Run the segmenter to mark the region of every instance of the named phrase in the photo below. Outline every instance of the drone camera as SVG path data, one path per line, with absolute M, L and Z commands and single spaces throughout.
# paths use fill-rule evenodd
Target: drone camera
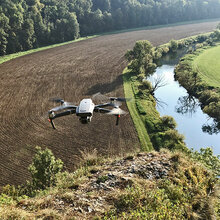
M 80 119 L 79 119 L 82 124 L 87 124 L 91 121 L 91 117 L 80 117 Z

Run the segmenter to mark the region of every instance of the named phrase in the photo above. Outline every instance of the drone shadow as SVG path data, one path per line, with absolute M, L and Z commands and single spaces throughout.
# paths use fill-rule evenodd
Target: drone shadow
M 105 83 L 102 84 L 102 83 L 97 84 L 89 88 L 86 94 L 86 95 L 90 96 L 98 92 L 101 92 L 99 93 L 104 94 L 109 93 L 113 91 L 122 85 L 123 83 L 122 75 L 119 75 L 113 82 Z

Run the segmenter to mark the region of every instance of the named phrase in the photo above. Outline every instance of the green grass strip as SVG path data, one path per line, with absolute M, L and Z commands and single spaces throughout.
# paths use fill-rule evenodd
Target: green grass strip
M 201 54 L 194 59 L 192 64 L 194 69 L 199 72 L 199 76 L 201 77 L 202 81 L 204 81 L 207 85 L 220 88 L 220 45 L 217 46 L 202 50 Z
M 150 138 L 143 122 L 139 113 L 138 112 L 137 107 L 136 109 L 135 99 L 131 83 L 131 72 L 127 69 L 129 68 L 125 68 L 125 69 L 123 72 L 123 81 L 124 91 L 125 97 L 130 98 L 131 98 L 131 101 L 127 102 L 127 105 L 138 135 L 140 142 L 141 146 L 141 150 L 146 151 L 148 151 L 153 150 L 153 146 L 150 140 Z

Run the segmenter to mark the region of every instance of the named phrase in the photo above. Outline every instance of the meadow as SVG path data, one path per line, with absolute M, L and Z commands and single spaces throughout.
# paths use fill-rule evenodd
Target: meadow
M 202 80 L 210 86 L 216 87 L 220 87 L 220 45 L 217 46 L 206 50 L 205 50 L 198 56 L 194 59 L 193 63 L 193 67 L 198 71 Z

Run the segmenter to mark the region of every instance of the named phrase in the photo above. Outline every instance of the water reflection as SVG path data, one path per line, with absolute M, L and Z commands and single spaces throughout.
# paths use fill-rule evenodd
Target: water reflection
M 185 141 L 188 147 L 193 148 L 198 150 L 203 147 L 212 146 L 215 154 L 220 154 L 220 148 L 217 148 L 220 142 L 220 123 L 218 123 L 204 113 L 202 111 L 199 103 L 197 99 L 192 96 L 190 96 L 184 88 L 180 86 L 178 82 L 174 80 L 174 65 L 164 65 L 157 68 L 155 75 L 150 79 L 160 78 L 161 74 L 167 85 L 164 86 L 155 91 L 155 96 L 158 101 L 159 105 L 157 105 L 157 109 L 160 113 L 161 116 L 168 115 L 172 115 L 178 124 L 177 129 L 179 132 L 185 136 Z M 166 103 L 166 105 L 164 104 L 161 105 L 161 103 Z
M 210 135 L 216 134 L 220 133 L 220 122 L 217 122 L 217 120 L 212 120 L 214 121 L 210 124 L 204 124 L 202 127 L 203 132 L 208 133 Z
M 195 97 L 191 95 L 187 95 L 185 96 L 179 97 L 177 102 L 177 106 L 175 107 L 175 111 L 180 114 L 184 115 L 188 115 L 191 116 L 196 113 L 197 109 L 200 108 L 200 104 L 199 103 Z M 212 120 L 212 123 L 206 123 L 202 125 L 202 131 L 205 133 L 210 134 L 208 135 L 216 134 L 220 133 L 220 124 L 217 120 L 213 120 L 210 118 L 208 119 Z
M 191 95 L 188 95 L 184 96 L 178 98 L 177 107 L 176 105 L 175 110 L 176 112 L 185 115 L 183 114 L 188 114 L 192 116 L 192 114 L 196 113 L 196 111 L 199 106 L 199 104 L 195 98 Z

